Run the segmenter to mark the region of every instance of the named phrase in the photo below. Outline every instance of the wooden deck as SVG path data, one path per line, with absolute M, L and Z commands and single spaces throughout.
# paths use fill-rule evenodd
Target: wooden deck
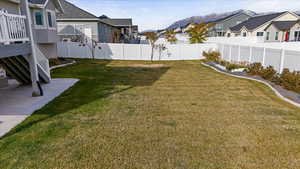
M 22 43 L 18 44 L 14 44 L 4 45 L 0 45 L 0 59 L 3 58 L 11 57 L 13 56 L 26 55 L 31 54 L 31 48 L 30 43 Z

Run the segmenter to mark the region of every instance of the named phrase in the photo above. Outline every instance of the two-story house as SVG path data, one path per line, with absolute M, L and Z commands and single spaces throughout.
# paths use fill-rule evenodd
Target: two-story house
M 276 35 L 276 31 L 274 34 L 272 32 L 272 36 L 274 36 L 274 37 L 270 38 L 271 34 L 266 31 L 269 27 L 271 29 L 272 27 L 268 26 L 271 24 L 276 25 L 287 24 L 286 20 L 287 21 L 289 22 L 291 21 L 295 21 L 299 20 L 299 16 L 295 14 L 292 12 L 281 12 L 279 13 L 275 13 L 263 15 L 256 16 L 249 19 L 229 29 L 228 34 L 231 34 L 231 36 L 238 36 L 247 37 L 251 36 L 252 37 L 257 36 L 255 37 L 260 37 L 268 41 L 271 39 L 275 39 L 275 36 L 276 36 L 282 37 L 282 35 Z M 289 38 L 289 35 L 285 35 L 283 36 L 288 36 Z
M 213 24 L 214 26 L 209 29 L 208 37 L 219 37 L 230 36 L 230 34 L 227 34 L 228 30 L 232 27 L 241 23 L 247 20 L 252 17 L 253 17 L 254 13 L 247 11 L 243 10 L 241 10 L 239 11 L 234 13 L 223 17 L 219 17 L 215 19 L 208 18 L 210 19 L 201 21 L 208 24 Z M 181 29 L 183 33 L 190 29 L 193 25 L 192 23 L 188 23 L 188 24 L 181 28 L 178 29 Z
M 292 21 L 272 21 L 264 30 L 266 33 L 265 41 L 268 42 L 286 42 L 293 41 L 291 42 L 300 41 L 300 20 L 296 20 Z
M 6 70 L 7 75 L 17 80 L 22 84 L 32 84 L 33 90 L 33 95 L 37 96 L 42 94 L 40 83 L 42 82 L 49 83 L 51 79 L 49 67 L 48 58 L 55 57 L 57 56 L 57 49 L 56 44 L 58 39 L 56 25 L 56 12 L 63 12 L 63 9 L 59 0 L 0 0 L 0 65 Z
M 207 23 L 214 24 L 214 26 L 210 28 L 208 37 L 209 36 L 212 37 L 219 37 L 230 36 L 230 34 L 226 34 L 226 33 L 230 28 L 243 22 L 247 20 L 252 17 L 253 17 L 253 15 L 246 11 L 241 11 L 237 13 L 234 13 L 234 14 L 212 21 L 211 21 Z
M 120 30 L 112 24 L 105 22 L 101 21 L 98 17 L 89 12 L 84 10 L 73 4 L 65 0 L 60 0 L 65 13 L 58 14 L 57 18 L 58 28 L 58 34 L 61 41 L 82 41 L 82 38 L 86 38 L 91 39 L 96 42 L 107 43 L 118 43 L 120 40 Z

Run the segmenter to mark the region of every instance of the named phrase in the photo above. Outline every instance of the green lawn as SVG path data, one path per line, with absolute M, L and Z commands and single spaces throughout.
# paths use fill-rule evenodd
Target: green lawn
M 0 168 L 8 169 L 13 168 L 35 169 L 59 168 L 90 169 L 94 168 L 105 169 L 190 169 L 194 168 L 229 169 L 267 169 L 300 168 L 300 109 L 281 101 L 268 87 L 252 81 L 242 80 L 224 75 L 202 66 L 196 61 L 161 62 L 157 63 L 128 61 L 103 61 L 79 60 L 79 64 L 55 70 L 52 75 L 56 78 L 77 78 L 82 79 L 72 88 L 33 115 L 0 140 Z

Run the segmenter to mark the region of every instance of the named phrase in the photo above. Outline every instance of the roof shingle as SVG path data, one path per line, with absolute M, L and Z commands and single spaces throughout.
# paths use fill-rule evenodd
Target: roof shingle
M 116 19 L 104 18 L 104 19 L 99 17 L 100 20 L 106 23 L 116 26 L 132 26 L 132 19 L 128 18 L 129 19 Z
M 294 26 L 295 24 L 299 22 L 300 21 L 274 21 L 270 24 L 272 24 L 278 29 L 284 31 L 284 30 L 288 30 Z
M 285 13 L 286 12 L 279 12 L 281 13 L 276 13 L 265 15 L 258 16 L 250 18 L 247 20 L 235 26 L 230 28 L 231 31 L 240 31 L 241 29 L 241 28 L 245 27 L 249 30 L 252 30 L 266 23 L 267 22 L 268 22 L 277 17 Z
M 63 9 L 64 9 L 64 13 L 62 14 L 58 14 L 57 17 L 59 19 L 94 19 L 98 20 L 98 18 L 94 15 L 78 7 L 71 3 L 66 1 L 67 0 L 61 0 L 61 4 Z

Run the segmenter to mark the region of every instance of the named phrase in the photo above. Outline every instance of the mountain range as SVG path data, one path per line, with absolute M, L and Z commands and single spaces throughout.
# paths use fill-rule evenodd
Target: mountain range
M 208 15 L 202 16 L 195 16 L 183 19 L 175 22 L 165 29 L 175 29 L 179 27 L 183 27 L 190 23 L 194 22 L 195 23 L 207 22 L 211 22 L 224 18 L 228 17 L 228 16 L 244 12 L 252 16 L 264 15 L 267 14 L 274 13 L 276 12 L 261 13 L 257 13 L 253 11 L 247 10 L 246 10 L 240 9 L 242 10 L 231 11 L 233 12 L 219 13 L 213 13 Z M 299 15 L 300 15 L 300 11 L 296 11 L 295 13 Z

